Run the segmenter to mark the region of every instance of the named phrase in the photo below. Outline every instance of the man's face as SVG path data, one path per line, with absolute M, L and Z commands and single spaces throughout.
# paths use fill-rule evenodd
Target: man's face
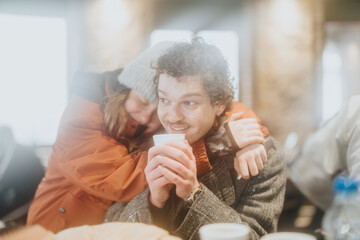
M 144 134 L 152 133 L 161 127 L 161 125 L 156 113 L 157 106 L 146 98 L 138 93 L 134 90 L 131 90 L 125 103 L 125 107 L 129 115 L 136 121 L 142 125 L 146 125 L 148 127 L 147 128 L 144 132 Z
M 158 90 L 159 97 L 158 114 L 161 123 L 169 133 L 182 133 L 186 134 L 186 139 L 192 144 L 204 136 L 210 130 L 214 123 L 216 116 L 219 116 L 226 106 L 218 105 L 212 106 L 208 95 L 202 85 L 202 81 L 200 76 L 190 76 L 182 77 L 180 83 L 175 78 L 165 74 L 161 74 L 159 79 Z

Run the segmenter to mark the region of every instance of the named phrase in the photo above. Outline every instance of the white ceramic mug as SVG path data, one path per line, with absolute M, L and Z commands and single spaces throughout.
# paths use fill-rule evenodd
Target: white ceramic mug
M 308 234 L 303 233 L 289 232 L 276 232 L 278 233 L 274 233 L 268 234 L 262 237 L 261 240 L 315 240 L 317 239 L 313 236 Z
M 242 224 L 228 223 L 217 223 L 215 224 L 211 224 L 202 226 L 199 231 L 201 240 L 247 240 L 249 235 L 250 229 L 247 225 Z
M 185 139 L 185 134 L 158 134 L 153 136 L 154 144 L 156 146 L 164 145 L 165 144 L 170 141 L 184 141 Z

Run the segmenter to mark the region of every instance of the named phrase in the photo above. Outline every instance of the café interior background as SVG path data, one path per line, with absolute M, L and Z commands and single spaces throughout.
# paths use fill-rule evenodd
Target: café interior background
M 101 72 L 125 66 L 145 48 L 163 40 L 188 40 L 193 33 L 218 46 L 228 60 L 236 93 L 236 98 L 255 111 L 272 135 L 280 141 L 289 157 L 293 152 L 289 148 L 298 148 L 308 135 L 336 113 L 351 95 L 360 93 L 360 0 L 0 0 L 0 124 L 11 127 L 16 141 L 34 149 L 44 167 L 47 168 L 47 160 L 56 137 L 58 125 L 71 91 L 71 83 L 77 70 Z M 279 220 L 279 231 L 300 231 L 313 234 L 320 225 L 323 213 L 288 184 L 283 212 Z M 24 223 L 26 212 L 16 221 Z
M 331 117 L 350 96 L 360 91 L 360 0 L 86 0 L 0 0 L 0 123 L 11 127 L 18 142 L 35 147 L 46 163 L 47 156 L 55 139 L 60 117 L 68 99 L 71 84 L 76 70 L 101 72 L 125 66 L 145 48 L 161 40 L 186 40 L 194 33 L 219 46 L 229 61 L 236 89 L 236 97 L 257 113 L 274 137 L 284 144 L 290 133 L 297 133 L 298 145 L 323 122 Z

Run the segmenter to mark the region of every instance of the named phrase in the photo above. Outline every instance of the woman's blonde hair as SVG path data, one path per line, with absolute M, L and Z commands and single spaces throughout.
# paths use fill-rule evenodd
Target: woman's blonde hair
M 104 122 L 105 128 L 108 134 L 115 139 L 120 142 L 127 143 L 125 136 L 122 134 L 124 130 L 128 120 L 128 114 L 125 107 L 125 103 L 128 96 L 130 90 L 123 92 L 113 92 L 108 95 L 104 100 L 102 105 L 102 109 L 104 114 Z
M 130 89 L 129 90 L 120 92 L 113 92 L 104 98 L 102 105 L 102 110 L 104 114 L 104 123 L 106 132 L 113 138 L 122 144 L 126 145 L 129 152 L 134 153 L 143 151 L 148 149 L 152 146 L 151 135 L 132 138 L 128 138 L 123 132 L 126 126 L 129 117 L 125 107 L 125 103 L 127 99 Z

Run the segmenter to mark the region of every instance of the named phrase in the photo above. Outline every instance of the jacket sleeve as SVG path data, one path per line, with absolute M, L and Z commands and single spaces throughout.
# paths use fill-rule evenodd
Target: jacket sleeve
M 60 125 L 59 131 L 49 162 L 49 166 L 52 165 L 72 182 L 83 190 L 97 197 L 113 201 L 127 201 L 147 187 L 145 176 L 143 171 L 147 163 L 147 153 L 129 154 L 125 146 L 106 134 L 104 127 L 102 113 L 98 104 L 92 102 L 78 96 L 73 96 L 64 112 Z
M 150 203 L 148 199 L 149 194 L 149 190 L 148 188 L 143 191 L 137 195 L 130 201 L 128 203 L 120 202 L 114 203 L 108 210 L 105 217 L 105 222 L 114 222 L 118 221 L 123 222 L 139 222 L 147 224 L 153 224 L 152 220 L 150 208 Z
M 265 142 L 268 158 L 267 167 L 256 177 L 254 177 L 247 181 L 243 180 L 237 181 L 235 184 L 236 199 L 234 203 L 231 203 L 221 200 L 221 196 L 229 190 L 223 187 L 222 194 L 216 193 L 209 190 L 206 186 L 202 185 L 204 190 L 192 205 L 184 217 L 178 213 L 173 223 L 178 223 L 176 227 L 176 232 L 180 234 L 184 239 L 199 239 L 198 231 L 200 227 L 207 224 L 224 222 L 235 223 L 243 223 L 248 225 L 252 229 L 249 238 L 252 240 L 257 239 L 266 234 L 277 230 L 277 224 L 283 205 L 286 179 L 285 174 L 284 157 L 279 144 L 273 142 L 272 137 Z

